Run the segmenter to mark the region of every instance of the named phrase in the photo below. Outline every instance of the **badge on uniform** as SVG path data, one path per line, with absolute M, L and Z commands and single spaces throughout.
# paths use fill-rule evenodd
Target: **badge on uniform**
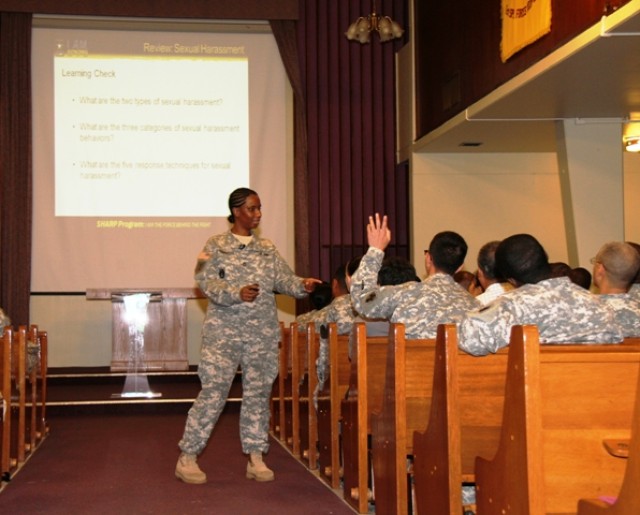
M 225 275 L 225 271 L 222 267 L 220 270 L 219 268 L 219 277 L 222 279 L 224 279 Z

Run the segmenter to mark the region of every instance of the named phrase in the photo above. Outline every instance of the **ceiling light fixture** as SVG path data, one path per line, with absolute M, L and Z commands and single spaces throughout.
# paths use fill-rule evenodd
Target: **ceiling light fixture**
M 404 31 L 399 24 L 387 16 L 381 16 L 376 13 L 376 1 L 372 0 L 372 13 L 365 17 L 360 17 L 350 25 L 345 33 L 346 37 L 350 40 L 357 40 L 362 44 L 370 42 L 370 33 L 377 30 L 381 42 L 389 41 L 395 38 L 399 38 L 403 35 Z
M 625 150 L 631 152 L 640 152 L 640 136 L 625 136 L 624 139 Z

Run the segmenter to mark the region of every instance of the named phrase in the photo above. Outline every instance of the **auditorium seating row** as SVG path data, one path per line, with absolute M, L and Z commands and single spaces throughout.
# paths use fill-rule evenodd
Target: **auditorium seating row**
M 31 326 L 9 327 L 4 328 L 0 353 L 0 399 L 2 403 L 0 433 L 0 456 L 1 476 L 0 489 L 5 486 L 22 467 L 38 448 L 48 433 L 46 417 L 47 359 L 47 331 L 40 331 L 36 325 Z
M 367 338 L 365 323 L 354 326 L 354 355 L 348 359 L 348 336 L 339 336 L 333 323 L 328 332 L 330 372 L 315 404 L 312 396 L 317 384 L 316 364 L 320 342 L 313 323 L 301 329 L 294 323 L 282 327 L 280 370 L 272 401 L 272 433 L 306 466 L 343 495 L 345 499 L 358 513 L 459 515 L 469 509 L 478 515 L 510 514 L 575 513 L 583 514 L 640 514 L 640 338 L 631 338 L 618 345 L 540 345 L 536 326 L 514 326 L 509 347 L 489 356 L 475 357 L 458 350 L 455 324 L 439 326 L 436 340 L 406 340 L 402 324 L 391 324 L 388 337 Z M 462 485 L 475 485 L 476 504 L 463 505 Z

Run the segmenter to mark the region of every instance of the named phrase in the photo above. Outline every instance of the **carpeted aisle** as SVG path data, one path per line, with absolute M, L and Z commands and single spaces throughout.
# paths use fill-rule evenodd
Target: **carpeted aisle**
M 179 453 L 177 445 L 187 416 L 183 413 L 58 415 L 49 419 L 50 434 L 26 464 L 0 494 L 0 513 L 43 514 L 261 514 L 353 514 L 352 510 L 333 492 L 273 440 L 266 461 L 276 474 L 276 480 L 266 484 L 245 479 L 246 458 L 241 452 L 238 431 L 238 413 L 226 410 L 221 417 L 207 448 L 198 461 L 208 476 L 208 483 L 201 485 L 187 485 L 174 478 L 174 468 Z

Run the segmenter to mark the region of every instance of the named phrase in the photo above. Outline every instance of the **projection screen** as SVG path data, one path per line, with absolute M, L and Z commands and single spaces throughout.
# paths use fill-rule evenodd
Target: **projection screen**
M 41 18 L 34 21 L 32 45 L 33 149 L 34 186 L 32 292 L 82 292 L 89 288 L 139 288 L 192 287 L 195 258 L 209 236 L 228 229 L 227 195 L 236 187 L 247 186 L 259 192 L 264 209 L 260 233 L 273 241 L 291 264 L 285 211 L 290 202 L 291 151 L 290 92 L 276 43 L 266 24 L 207 25 L 160 22 Z

